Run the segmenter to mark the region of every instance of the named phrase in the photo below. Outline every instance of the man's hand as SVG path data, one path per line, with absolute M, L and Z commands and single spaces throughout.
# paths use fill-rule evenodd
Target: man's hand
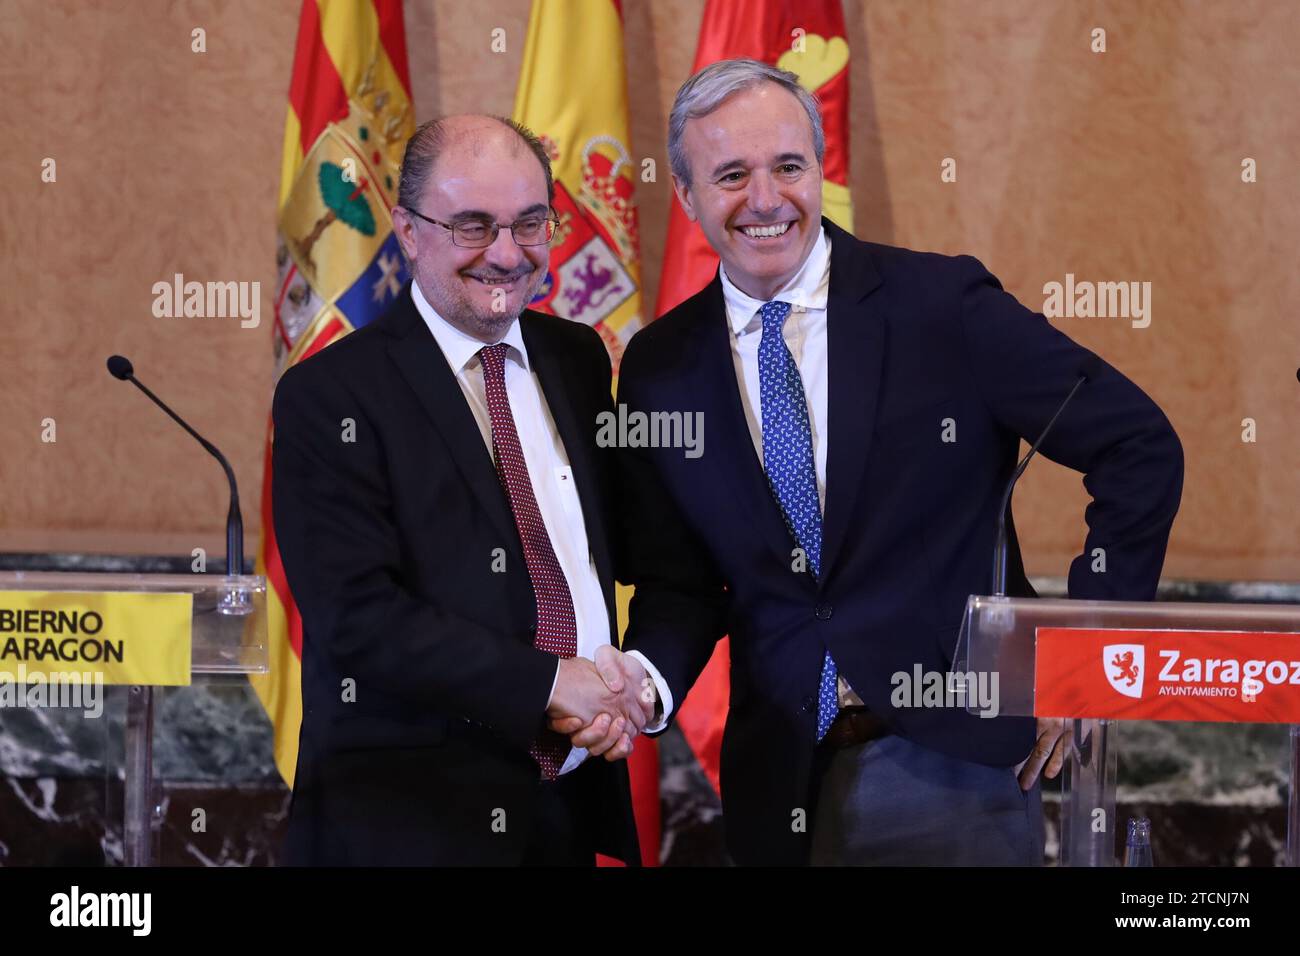
M 571 737 L 573 745 L 610 760 L 622 759 L 632 752 L 632 740 L 654 716 L 657 697 L 653 682 L 637 659 L 624 654 L 612 645 L 603 645 L 596 650 L 594 666 L 612 703 L 590 720 L 584 714 L 557 712 L 554 706 L 549 711 L 551 729 Z
M 1072 721 L 1056 718 L 1039 718 L 1037 722 L 1037 740 L 1027 759 L 1015 768 L 1019 776 L 1019 784 L 1023 792 L 1030 790 L 1046 763 L 1045 778 L 1054 779 L 1061 770 L 1073 744 Z
M 561 659 L 555 688 L 546 713 L 554 729 L 555 721 L 565 718 L 581 721 L 583 725 L 599 725 L 602 731 L 600 740 L 594 745 L 597 753 L 626 744 L 630 753 L 631 735 L 626 718 L 618 713 L 619 694 L 610 690 L 593 662 L 584 658 Z

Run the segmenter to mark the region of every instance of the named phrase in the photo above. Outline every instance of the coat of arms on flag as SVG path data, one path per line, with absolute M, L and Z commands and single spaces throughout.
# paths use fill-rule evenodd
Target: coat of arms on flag
M 640 322 L 625 323 L 618 335 L 605 321 L 638 293 L 638 283 L 628 268 L 639 259 L 635 207 L 633 203 L 632 163 L 625 146 L 612 136 L 604 135 L 591 138 L 581 149 L 581 184 L 576 199 L 561 180 L 557 180 L 554 207 L 560 222 L 551 248 L 550 268 L 544 284 L 531 307 L 592 325 L 601 333 L 614 357 L 621 355 L 622 346 Z M 542 140 L 553 162 L 558 165 L 562 154 L 552 138 L 542 133 Z
M 301 351 L 320 337 L 303 333 L 330 330 L 330 335 L 312 348 L 322 347 L 335 337 L 369 322 L 394 301 L 408 279 L 405 262 L 391 227 L 390 208 L 396 201 L 402 151 L 412 130 L 409 101 L 395 98 L 374 80 L 376 62 L 373 58 L 347 101 L 347 114 L 326 124 L 305 157 L 281 207 L 277 251 L 279 278 L 276 306 L 277 324 L 276 353 L 279 364 L 296 361 Z

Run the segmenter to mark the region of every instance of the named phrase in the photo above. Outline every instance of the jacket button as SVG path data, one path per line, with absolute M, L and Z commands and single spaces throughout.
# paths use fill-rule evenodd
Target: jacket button
M 802 709 L 805 713 L 809 713 L 813 712 L 817 704 L 817 700 L 814 696 L 810 695 L 804 698 L 802 702 Z
M 828 620 L 832 617 L 833 610 L 832 606 L 828 604 L 818 604 L 815 609 L 815 619 L 823 621 Z

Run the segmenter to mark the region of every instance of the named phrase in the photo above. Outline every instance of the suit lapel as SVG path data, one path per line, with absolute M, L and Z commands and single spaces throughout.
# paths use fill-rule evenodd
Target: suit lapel
M 460 387 L 436 341 L 416 309 L 408 286 L 390 329 L 393 337 L 388 344 L 389 354 L 443 438 L 450 456 L 487 514 L 515 555 L 522 561 L 517 529 L 493 462 L 471 410 Z
M 784 565 L 790 566 L 796 544 L 785 523 L 778 503 L 773 495 L 760 459 L 755 449 L 742 403 L 733 357 L 730 326 L 727 318 L 720 277 L 716 276 L 705 292 L 702 320 L 696 327 L 702 342 L 695 351 L 701 361 L 693 382 L 697 408 L 705 410 L 706 457 L 717 469 L 726 487 L 734 492 L 742 514 L 759 525 L 757 530 Z
M 573 401 L 573 387 L 565 383 L 579 382 L 582 371 L 573 367 L 572 358 L 555 348 L 541 325 L 525 313 L 521 318 L 521 329 L 531 364 L 537 375 L 545 400 L 562 442 L 572 470 L 586 529 L 588 543 L 606 601 L 612 628 L 616 628 L 613 602 L 614 584 L 612 560 L 607 539 L 606 517 L 601 506 L 603 499 L 600 474 L 591 454 L 590 442 L 596 427 L 596 420 L 584 421 Z
M 883 366 L 885 335 L 884 318 L 868 307 L 864 301 L 882 282 L 867 252 L 855 238 L 824 219 L 824 225 L 831 238 L 831 267 L 827 317 L 828 415 L 826 499 L 824 508 L 822 561 L 823 579 L 832 566 L 844 541 L 857 495 L 860 489 L 874 431 Z

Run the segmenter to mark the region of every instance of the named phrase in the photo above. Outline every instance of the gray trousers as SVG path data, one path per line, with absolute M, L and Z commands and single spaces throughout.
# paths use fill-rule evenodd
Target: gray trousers
M 1037 866 L 1043 864 L 1044 840 L 1040 782 L 1022 793 L 1012 768 L 993 768 L 956 759 L 918 746 L 894 734 L 835 752 L 824 774 L 813 820 L 812 865 L 942 866 Z

